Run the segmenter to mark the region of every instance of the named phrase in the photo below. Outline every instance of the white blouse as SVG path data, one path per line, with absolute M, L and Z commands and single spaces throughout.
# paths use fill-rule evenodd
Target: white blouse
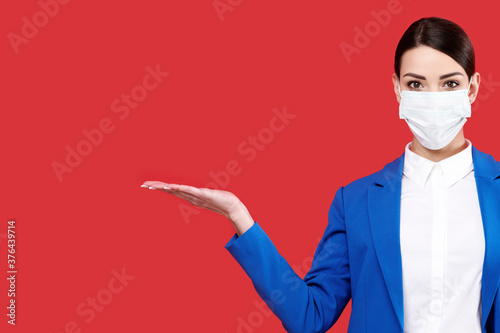
M 481 283 L 485 244 L 483 227 L 473 167 L 471 142 L 466 140 L 468 145 L 466 149 L 448 158 L 436 163 L 417 155 L 410 150 L 411 142 L 406 147 L 405 152 L 402 183 L 400 236 L 403 278 L 404 316 L 405 333 L 454 332 L 481 333 Z

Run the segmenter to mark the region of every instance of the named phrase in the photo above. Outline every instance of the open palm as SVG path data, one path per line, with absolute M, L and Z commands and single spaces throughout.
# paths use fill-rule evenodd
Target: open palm
M 244 212 L 249 215 L 248 211 L 238 197 L 232 193 L 227 191 L 214 189 L 203 188 L 199 188 L 187 185 L 166 183 L 158 181 L 147 181 L 141 186 L 153 189 L 160 190 L 174 195 L 187 201 L 196 206 L 216 212 L 230 219 L 240 215 Z

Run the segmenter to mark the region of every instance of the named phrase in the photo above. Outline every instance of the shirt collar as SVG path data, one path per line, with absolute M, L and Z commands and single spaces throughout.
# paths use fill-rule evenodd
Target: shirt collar
M 411 142 L 406 145 L 403 169 L 403 174 L 423 189 L 427 180 L 432 170 L 436 165 L 440 165 L 442 170 L 446 186 L 449 187 L 453 185 L 461 179 L 468 175 L 473 170 L 472 149 L 472 143 L 466 139 L 467 145 L 465 149 L 458 153 L 438 162 L 434 162 L 419 155 L 410 150 Z

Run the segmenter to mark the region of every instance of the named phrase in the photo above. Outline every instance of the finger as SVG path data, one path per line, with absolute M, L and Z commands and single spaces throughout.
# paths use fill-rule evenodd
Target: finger
M 169 184 L 159 181 L 146 181 L 140 186 L 143 187 L 153 187 L 157 189 L 163 188 L 166 186 L 170 187 L 171 186 L 175 187 L 173 188 L 178 188 L 179 184 Z
M 208 193 L 206 192 L 211 190 L 210 189 L 202 188 L 198 188 L 193 186 L 185 185 L 174 184 L 170 184 L 164 183 L 167 184 L 163 187 L 158 188 L 172 194 L 178 193 L 182 193 L 189 194 L 200 199 L 204 199 L 208 198 Z
M 171 191 L 167 190 L 162 190 L 173 195 L 191 202 L 197 201 L 197 203 L 200 199 L 197 197 L 193 195 L 187 193 Z
M 171 190 L 159 189 L 161 190 L 168 193 L 176 196 L 186 200 L 196 205 L 198 205 L 204 202 L 206 202 L 206 198 L 195 195 L 188 192 L 184 192 L 176 190 L 170 189 Z
M 193 186 L 177 184 L 161 182 L 159 181 L 145 181 L 141 187 L 147 187 L 157 189 L 173 190 L 178 191 L 190 193 L 195 195 L 199 195 L 201 192 L 199 188 Z
M 182 185 L 176 184 L 169 184 L 161 182 L 156 182 L 149 181 L 140 186 L 143 187 L 151 189 L 161 190 L 168 193 L 175 195 L 189 201 L 197 200 L 200 199 L 199 196 L 192 194 L 188 192 L 180 191 L 179 188 Z M 187 188 L 183 187 L 184 191 Z M 190 192 L 194 192 L 191 189 L 190 190 Z M 170 186 L 165 186 L 168 185 Z M 173 187 L 168 187 L 171 186 Z M 202 192 L 198 193 L 199 194 Z
M 173 192 L 165 190 L 165 192 L 167 192 L 187 201 L 196 206 L 199 207 L 213 211 L 220 214 L 224 215 L 223 211 L 222 211 L 217 207 L 214 206 L 209 202 L 203 198 L 187 193 L 183 192 Z
M 200 188 L 194 187 L 195 186 L 184 185 L 180 185 L 177 187 L 173 187 L 167 186 L 169 187 L 173 190 L 182 191 L 180 192 L 186 193 L 199 197 L 203 196 L 203 193 Z

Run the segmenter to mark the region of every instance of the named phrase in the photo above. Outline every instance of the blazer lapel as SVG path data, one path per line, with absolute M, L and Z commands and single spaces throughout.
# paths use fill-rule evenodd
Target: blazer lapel
M 404 309 L 403 302 L 402 269 L 400 245 L 400 217 L 401 183 L 404 158 L 404 153 L 403 155 L 383 168 L 375 182 L 368 190 L 368 203 L 370 226 L 375 250 L 395 312 L 403 329 L 404 321 L 403 313 Z
M 498 164 L 492 156 L 481 152 L 473 146 L 472 149 L 475 178 L 484 230 L 485 240 L 485 253 L 483 266 L 481 298 L 482 312 L 482 326 L 484 327 L 491 309 L 500 281 L 500 168 Z

